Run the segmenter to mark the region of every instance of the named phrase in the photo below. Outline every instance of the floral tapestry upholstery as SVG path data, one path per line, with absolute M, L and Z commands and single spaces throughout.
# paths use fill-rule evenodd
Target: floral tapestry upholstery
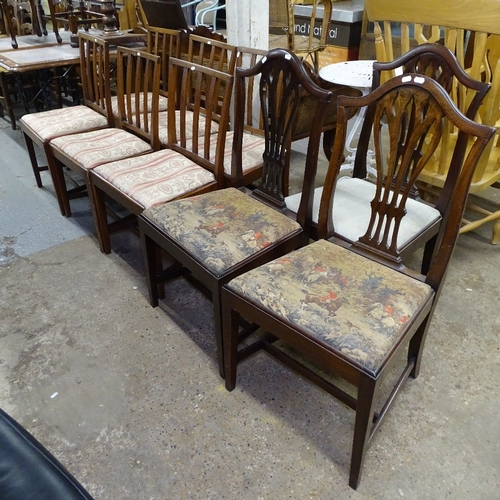
M 228 188 L 154 207 L 143 212 L 144 217 L 148 219 L 163 232 L 193 255 L 210 271 L 219 277 L 231 270 L 232 267 L 254 257 L 264 249 L 276 243 L 281 239 L 291 235 L 299 234 L 302 230 L 298 223 L 234 188 Z
M 112 96 L 111 99 L 111 103 L 113 115 L 116 117 L 119 115 L 118 100 L 118 96 Z M 159 112 L 167 111 L 168 102 L 168 98 L 164 96 L 159 96 Z M 149 92 L 147 102 L 147 110 L 151 112 L 152 106 L 152 93 Z M 144 109 L 144 101 L 142 93 L 139 106 L 139 112 L 142 112 Z M 135 109 L 135 104 L 136 102 L 135 95 L 132 95 L 130 99 L 132 109 Z
M 434 294 L 430 286 L 332 243 L 321 240 L 310 245 L 235 278 L 226 287 L 255 302 L 275 316 L 282 318 L 326 344 L 335 352 L 355 363 L 370 375 L 375 376 L 393 347 L 397 343 L 408 324 Z
M 86 106 L 80 105 L 71 107 L 50 110 L 37 113 L 26 114 L 19 120 L 25 129 L 31 131 L 43 141 L 48 141 L 61 136 L 88 131 L 94 129 L 106 127 L 108 125 L 108 121 L 106 117 Z
M 93 172 L 103 178 L 135 201 L 144 208 L 167 202 L 215 182 L 215 177 L 213 173 L 198 165 L 182 155 L 171 150 L 163 150 L 149 154 L 125 159 L 116 162 L 109 163 L 96 167 Z
M 120 129 L 104 129 L 81 134 L 77 134 L 56 138 L 50 143 L 53 148 L 62 152 L 71 158 L 83 168 L 88 170 L 92 169 L 101 164 L 107 163 L 153 151 L 151 147 L 148 143 L 125 131 Z
M 168 144 L 168 112 L 165 111 L 160 113 L 159 118 L 159 138 L 162 145 L 166 147 Z M 185 127 L 186 141 L 188 141 L 192 138 L 193 118 L 193 112 L 186 112 L 186 122 Z M 180 111 L 176 110 L 176 120 L 177 140 L 181 137 L 179 133 L 181 124 L 180 121 Z M 198 136 L 202 136 L 205 132 L 205 119 L 199 121 L 199 131 Z M 211 126 L 211 134 L 218 134 L 219 126 L 217 122 L 213 122 Z

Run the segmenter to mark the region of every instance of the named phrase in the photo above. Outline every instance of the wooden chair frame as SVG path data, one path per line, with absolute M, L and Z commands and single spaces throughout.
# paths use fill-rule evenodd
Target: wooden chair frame
M 429 257 L 419 270 L 409 270 L 394 260 L 391 238 L 375 224 L 376 220 L 396 217 L 395 204 L 386 198 L 372 205 L 373 225 L 360 240 L 349 246 L 337 240 L 319 241 L 285 257 L 248 273 L 224 286 L 222 290 L 223 316 L 223 335 L 226 387 L 230 391 L 235 388 L 237 363 L 262 349 L 301 374 L 356 412 L 349 483 L 354 490 L 358 487 L 367 448 L 399 392 L 409 378 L 416 378 L 419 373 L 423 348 L 434 309 L 443 286 L 445 273 L 455 245 L 473 171 L 486 145 L 493 135 L 494 129 L 473 122 L 460 114 L 448 96 L 436 82 L 423 76 L 393 78 L 367 96 L 356 98 L 340 96 L 338 100 L 339 122 L 333 155 L 327 177 L 328 190 L 322 200 L 318 235 L 326 240 L 334 235 L 331 206 L 342 158 L 346 136 L 346 110 L 356 102 L 372 109 L 390 109 L 397 95 L 405 99 L 414 94 L 416 107 L 432 102 L 431 114 L 438 123 L 444 115 L 465 133 L 460 139 L 476 138 L 466 156 L 459 144 L 453 160 L 458 171 L 456 182 L 449 192 L 446 215 L 435 238 L 429 241 L 425 254 Z M 389 286 L 404 272 L 409 280 L 402 289 L 410 288 L 410 282 L 420 289 L 423 282 L 429 287 L 415 307 L 415 314 L 405 320 L 397 337 L 373 368 L 355 352 L 369 352 L 355 342 L 345 345 L 335 343 L 338 331 L 316 331 L 316 322 L 307 325 L 296 309 L 307 307 L 303 300 L 287 303 L 287 290 L 303 287 L 298 296 L 307 298 L 326 311 L 325 321 L 342 313 L 339 309 L 345 307 L 344 324 L 350 324 L 354 335 L 355 327 L 347 320 L 358 311 L 353 302 L 354 296 L 363 296 L 364 304 L 379 300 L 370 287 L 350 285 L 348 279 L 365 266 L 370 270 L 376 269 Z M 332 286 L 327 297 L 314 297 L 315 287 L 308 296 L 308 277 L 301 272 L 297 282 L 290 281 L 293 275 L 279 269 L 293 262 L 292 271 L 299 268 L 299 262 L 309 262 L 315 273 L 330 277 L 335 275 L 341 284 L 337 288 L 333 277 L 325 286 Z M 407 361 L 380 410 L 376 411 L 383 381 L 406 349 Z M 358 390 L 356 398 L 321 375 L 313 366 L 317 366 L 343 379 Z M 266 333 L 253 342 L 239 328 L 240 318 L 255 323 Z M 354 287 L 346 299 L 329 309 L 328 300 L 337 300 L 336 290 L 342 290 L 342 284 Z M 276 344 L 277 339 L 283 341 L 308 360 L 304 363 L 296 356 L 292 357 Z M 419 135 L 419 123 L 415 122 L 408 139 L 414 134 Z M 324 262 L 316 257 L 329 252 L 331 257 Z M 321 277 L 312 275 L 309 287 L 313 285 Z M 347 275 L 338 275 L 337 264 L 341 270 L 347 269 Z M 245 346 L 238 350 L 238 343 L 245 338 Z M 340 267 L 343 260 L 352 263 L 347 267 Z M 267 301 L 266 288 L 272 296 Z M 382 333 L 374 329 L 374 336 Z

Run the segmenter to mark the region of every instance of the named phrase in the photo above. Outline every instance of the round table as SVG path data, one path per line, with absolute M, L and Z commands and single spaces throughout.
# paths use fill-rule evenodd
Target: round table
M 320 69 L 319 75 L 322 79 L 332 83 L 358 88 L 366 95 L 370 91 L 372 83 L 373 64 L 375 60 L 357 60 L 353 61 L 347 61 L 334 63 L 326 66 Z M 356 149 L 351 147 L 353 139 L 361 125 L 365 114 L 365 108 L 361 108 L 360 112 L 357 115 L 354 123 L 350 129 L 346 142 L 346 149 L 349 154 L 346 158 L 347 162 L 353 163 Z

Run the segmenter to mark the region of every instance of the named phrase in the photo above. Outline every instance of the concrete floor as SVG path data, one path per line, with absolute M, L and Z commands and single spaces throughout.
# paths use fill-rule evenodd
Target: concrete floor
M 160 308 L 150 308 L 136 235 L 127 232 L 114 238 L 112 255 L 101 255 L 94 238 L 87 199 L 76 202 L 73 219 L 60 217 L 48 173 L 43 174 L 45 188 L 37 189 L 21 134 L 0 119 L 0 406 L 32 432 L 82 483 L 97 499 L 182 499 L 500 499 L 500 320 L 498 314 L 500 248 L 489 244 L 490 228 L 461 236 L 429 335 L 420 378 L 408 383 L 368 451 L 361 483 L 356 492 L 347 487 L 354 414 L 317 388 L 261 353 L 241 365 L 236 391 L 226 392 L 217 370 L 210 303 L 182 279 L 172 284 Z

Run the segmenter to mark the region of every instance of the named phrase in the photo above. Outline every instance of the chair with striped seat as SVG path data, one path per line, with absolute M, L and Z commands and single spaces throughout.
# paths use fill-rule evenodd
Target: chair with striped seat
M 307 162 L 313 164 L 317 161 L 318 147 L 325 110 L 331 94 L 316 86 L 309 78 L 297 56 L 284 49 L 277 49 L 270 52 L 253 67 L 246 70 L 236 68 L 236 103 L 238 110 L 245 101 L 245 84 L 238 81 L 260 74 L 260 96 L 265 122 L 264 177 L 270 181 L 261 184 L 250 194 L 232 187 L 148 208 L 138 217 L 147 274 L 151 306 L 157 306 L 160 294 L 164 289 L 165 274 L 170 272 L 159 267 L 161 249 L 175 261 L 173 269 L 178 269 L 179 265 L 201 284 L 201 288 L 209 291 L 213 302 L 216 340 L 220 374 L 224 375 L 222 350 L 220 290 L 223 284 L 249 269 L 299 246 L 305 241 L 301 225 L 280 212 L 280 205 L 275 192 L 284 169 L 283 163 L 303 90 L 316 96 L 316 114 L 310 135 Z M 240 140 L 243 133 L 243 121 L 237 118 L 235 122 L 234 141 Z
M 83 97 L 83 104 L 71 107 L 51 110 L 25 115 L 21 118 L 20 123 L 27 147 L 33 171 L 38 187 L 43 187 L 40 172 L 48 170 L 53 159 L 49 144 L 51 140 L 61 136 L 105 128 L 113 125 L 113 118 L 110 112 L 110 79 L 109 44 L 107 40 L 80 34 L 80 66 Z M 48 166 L 40 166 L 37 159 L 35 148 L 35 144 L 43 150 L 47 159 Z M 65 215 L 64 207 L 60 205 L 61 213 Z
M 103 164 L 91 170 L 90 175 L 94 217 L 101 251 L 108 254 L 111 250 L 110 232 L 117 227 L 122 227 L 121 222 L 108 223 L 106 198 L 111 198 L 127 209 L 130 214 L 139 215 L 145 210 L 176 200 L 214 190 L 223 186 L 223 165 L 226 134 L 222 133 L 228 126 L 233 77 L 227 74 L 186 61 L 170 57 L 169 94 L 179 105 L 169 108 L 169 148 L 140 156 Z M 212 120 L 215 115 L 220 118 L 216 121 Z M 222 132 L 213 133 L 214 129 Z M 206 97 L 201 90 L 206 91 Z
M 84 186 L 88 187 L 90 170 L 102 164 L 144 154 L 159 148 L 158 133 L 158 90 L 160 74 L 160 58 L 147 53 L 119 46 L 117 50 L 117 64 L 120 69 L 117 76 L 117 83 L 119 94 L 119 108 L 121 112 L 117 121 L 118 128 L 110 128 L 58 137 L 50 141 L 49 146 L 54 159 L 51 172 L 59 201 L 64 208 L 64 213 L 68 216 L 72 215 L 63 170 L 65 166 L 84 181 Z M 140 103 L 147 102 L 153 92 L 151 100 L 152 113 Z M 130 98 L 134 96 L 133 107 Z

